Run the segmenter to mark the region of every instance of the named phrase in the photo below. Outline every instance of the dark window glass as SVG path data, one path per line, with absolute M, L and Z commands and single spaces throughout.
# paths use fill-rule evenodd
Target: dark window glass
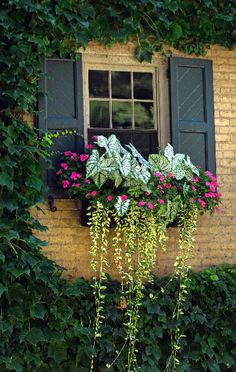
M 148 129 L 154 128 L 153 111 L 153 103 L 136 102 L 135 101 L 134 106 L 135 127 L 135 128 L 139 128 Z
M 145 73 L 139 72 L 135 72 L 133 73 L 134 85 L 134 99 L 148 99 L 152 100 L 153 98 L 153 94 L 152 77 L 152 73 Z
M 90 70 L 89 73 L 89 96 L 92 97 L 107 98 L 109 97 L 108 78 L 108 71 L 102 71 Z
M 109 102 L 105 101 L 90 101 L 90 127 L 107 128 L 109 128 Z
M 131 73 L 129 72 L 116 72 L 112 71 L 111 75 L 112 81 L 112 98 L 125 99 L 130 99 L 131 97 Z
M 132 106 L 130 102 L 114 102 L 113 100 L 112 105 L 112 118 L 113 128 L 121 129 L 125 129 L 133 127 L 132 126 Z

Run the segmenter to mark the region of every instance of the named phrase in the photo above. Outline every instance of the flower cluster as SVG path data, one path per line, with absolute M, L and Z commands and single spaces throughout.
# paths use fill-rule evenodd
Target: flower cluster
M 194 176 L 191 180 L 183 179 L 178 181 L 170 171 L 165 175 L 160 172 L 155 172 L 151 177 L 147 186 L 148 191 L 139 190 L 140 192 L 135 191 L 135 193 L 130 189 L 121 185 L 117 188 L 110 182 L 105 183 L 100 189 L 92 179 L 86 177 L 86 164 L 90 154 L 79 154 L 69 151 L 65 151 L 59 169 L 56 173 L 59 177 L 59 181 L 62 188 L 68 193 L 69 197 L 83 200 L 87 199 L 92 203 L 98 200 L 107 208 L 113 208 L 119 196 L 122 202 L 132 201 L 139 207 L 148 210 L 160 210 L 167 207 L 168 201 L 173 202 L 180 200 L 184 205 L 193 206 L 197 206 L 201 213 L 207 210 L 211 212 L 215 211 L 219 212 L 219 206 L 221 195 L 217 190 L 219 185 L 215 176 L 210 172 L 199 168 L 199 176 Z M 86 147 L 88 151 L 93 149 L 95 145 L 89 143 Z

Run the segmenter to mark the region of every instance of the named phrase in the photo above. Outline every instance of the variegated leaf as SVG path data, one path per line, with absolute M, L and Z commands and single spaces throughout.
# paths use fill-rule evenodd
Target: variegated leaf
M 128 153 L 124 155 L 121 161 L 120 166 L 120 170 L 122 175 L 126 177 L 127 176 L 130 174 L 131 170 L 131 155 Z
M 133 156 L 139 160 L 140 164 L 143 164 L 147 166 L 148 164 L 147 160 L 142 157 L 142 156 L 135 147 L 131 144 L 125 146 L 128 147 L 131 151 Z
M 110 136 L 109 137 L 107 141 L 107 145 L 109 149 L 112 154 L 120 154 L 120 148 L 121 146 L 119 141 L 115 135 L 113 134 Z
M 139 179 L 145 184 L 147 184 L 150 179 L 151 175 L 146 165 L 142 165 L 140 170 Z
M 199 171 L 198 169 L 195 165 L 194 166 L 190 160 L 190 158 L 187 154 L 187 159 L 185 160 L 185 164 L 190 168 L 192 172 L 199 176 Z
M 116 204 L 115 203 L 115 208 L 118 214 L 118 215 L 122 217 L 123 216 L 127 213 L 128 209 L 129 209 L 130 201 L 131 200 L 127 199 L 123 201 L 120 196 L 118 196 Z
M 164 156 L 171 162 L 174 155 L 173 147 L 169 144 L 165 147 L 164 152 Z
M 173 175 L 175 176 L 177 180 L 181 180 L 186 176 L 185 171 L 183 164 L 181 164 L 177 166 L 176 167 L 174 170 L 172 170 Z
M 86 164 L 86 177 L 88 178 L 94 176 L 99 170 L 99 160 L 100 162 L 99 152 L 96 150 L 92 150 L 92 153 L 89 158 Z
M 148 163 L 153 174 L 154 173 L 158 171 L 165 174 L 166 173 L 170 171 L 171 171 L 171 165 L 169 161 L 164 155 L 158 154 L 151 154 L 148 159 Z

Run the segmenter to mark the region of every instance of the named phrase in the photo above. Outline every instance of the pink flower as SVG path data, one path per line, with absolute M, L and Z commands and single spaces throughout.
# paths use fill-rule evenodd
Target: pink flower
M 196 187 L 192 185 L 191 186 L 192 189 L 195 193 L 197 191 Z
M 163 186 L 159 184 L 158 184 L 157 188 L 161 190 L 163 189 Z
M 114 198 L 110 195 L 107 196 L 107 201 L 112 201 L 113 199 Z
M 85 182 L 86 184 L 90 184 L 91 182 L 91 180 L 90 179 L 86 179 Z
M 63 188 L 67 188 L 70 184 L 71 183 L 67 180 L 65 180 L 62 182 Z
M 164 186 L 168 189 L 172 188 L 171 187 L 171 185 L 172 184 L 168 183 Z
M 85 154 L 81 154 L 79 157 L 81 162 L 83 162 L 88 161 L 86 160 L 90 157 L 89 156 Z
M 71 155 L 70 160 L 74 160 L 77 156 L 77 154 L 76 153 L 72 153 L 72 157 Z
M 97 195 L 97 191 L 95 190 L 91 192 L 92 197 L 93 196 L 96 196 Z
M 222 193 L 217 193 L 217 195 L 216 193 L 217 197 L 221 198 L 223 196 Z
M 206 202 L 199 198 L 198 197 L 198 201 L 204 209 L 204 206 L 205 208 Z
M 75 180 L 75 181 L 79 178 L 81 178 L 81 174 L 80 174 L 76 172 L 72 172 L 70 176 L 70 178 Z
M 57 171 L 56 174 L 58 175 L 62 174 L 62 170 L 61 169 Z
M 123 193 L 120 197 L 122 201 L 124 201 L 128 199 L 128 196 L 124 194 Z
M 61 163 L 60 166 L 65 170 L 69 169 L 68 168 L 68 165 L 65 163 Z
M 194 182 L 198 183 L 199 182 L 199 178 L 197 177 L 193 178 L 195 177 L 192 177 L 191 181 Z
M 176 178 L 175 177 L 172 173 L 173 172 L 169 172 L 167 173 L 168 177 L 172 178 Z
M 138 201 L 138 206 L 141 207 L 145 205 L 147 203 L 144 201 L 140 201 L 139 203 Z
M 151 203 L 153 202 L 148 202 L 148 207 L 149 209 L 153 209 L 154 207 L 155 206 Z
M 194 203 L 195 199 L 194 201 L 194 198 L 190 198 L 190 202 L 193 203 Z
M 155 176 L 159 176 L 159 177 L 163 175 L 158 171 L 158 172 L 155 173 Z
M 215 186 L 213 182 L 206 182 L 206 185 L 209 186 L 209 187 L 212 192 L 215 192 L 216 187 Z
M 146 191 L 145 194 L 145 195 L 149 196 L 150 194 L 150 193 Z
M 86 147 L 86 149 L 93 149 L 95 147 L 91 144 L 87 144 Z
M 95 134 L 93 137 L 92 135 L 92 140 L 95 141 L 97 141 L 97 136 Z
M 91 196 L 91 193 L 88 193 L 84 196 L 87 198 Z
M 212 198 L 216 195 L 214 193 L 210 192 L 209 193 L 205 193 L 204 197 L 205 196 L 207 198 Z
M 80 185 L 80 183 L 74 183 L 73 182 L 72 187 L 79 187 Z
M 163 182 L 165 177 L 164 176 L 160 176 L 160 182 Z
M 70 151 L 65 151 L 64 154 L 64 156 L 69 156 L 73 153 Z
M 163 199 L 159 199 L 157 200 L 160 204 L 164 204 L 165 203 Z

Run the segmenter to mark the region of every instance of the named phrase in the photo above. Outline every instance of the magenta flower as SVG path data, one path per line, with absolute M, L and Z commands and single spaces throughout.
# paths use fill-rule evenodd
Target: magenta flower
M 168 189 L 172 188 L 171 187 L 171 185 L 172 184 L 168 183 L 164 186 Z
M 213 182 L 206 182 L 206 185 L 209 186 L 209 187 L 212 192 L 215 192 L 216 187 L 215 186 Z
M 91 144 L 87 144 L 86 147 L 86 149 L 93 149 L 95 147 Z
M 159 171 L 155 173 L 155 176 L 159 176 L 158 177 L 162 176 L 162 175 Z
M 86 160 L 90 157 L 89 156 L 85 154 L 81 154 L 79 157 L 81 162 L 83 162 L 88 161 Z
M 194 182 L 198 183 L 199 182 L 199 178 L 197 177 L 193 178 L 195 177 L 192 177 L 191 181 Z
M 150 193 L 146 191 L 145 194 L 145 195 L 149 196 L 150 194 Z
M 72 172 L 70 176 L 70 178 L 75 180 L 75 181 L 79 178 L 81 178 L 81 174 L 80 174 L 76 172 Z
M 57 171 L 56 174 L 58 175 L 62 174 L 62 170 L 61 169 Z
M 60 166 L 65 170 L 69 169 L 68 168 L 68 165 L 65 163 L 61 163 Z
M 195 193 L 197 191 L 196 187 L 192 185 L 191 186 L 192 189 Z
M 198 197 L 198 201 L 203 208 L 205 207 L 206 203 L 206 202 L 199 198 Z
M 164 204 L 165 203 L 163 199 L 159 199 L 157 200 L 160 204 Z
M 163 186 L 159 184 L 158 184 L 157 188 L 161 190 L 163 190 Z
M 140 201 L 139 203 L 138 201 L 138 206 L 141 207 L 142 207 L 147 203 L 144 201 Z
M 85 182 L 86 184 L 90 184 L 91 182 L 91 180 L 90 179 L 86 179 Z
M 84 196 L 87 198 L 91 196 L 91 193 L 88 193 Z
M 67 188 L 68 188 L 68 187 L 70 184 L 71 183 L 67 180 L 64 180 L 62 183 L 64 189 Z
M 176 178 L 175 177 L 172 173 L 173 172 L 169 172 L 167 173 L 168 177 L 172 178 Z
M 154 207 L 155 206 L 151 203 L 153 202 L 148 202 L 148 207 L 149 209 L 153 209 Z
M 160 182 L 163 182 L 165 178 L 164 176 L 160 176 Z
M 80 185 L 80 183 L 74 183 L 73 182 L 72 187 L 79 187 Z
M 107 201 L 112 201 L 113 199 L 114 198 L 110 195 L 107 196 Z
M 92 135 L 92 140 L 95 141 L 97 141 L 97 136 L 95 134 L 93 137 Z
M 64 154 L 64 156 L 69 156 L 73 153 L 70 151 L 65 151 Z
M 190 202 L 193 203 L 194 203 L 195 199 L 194 201 L 194 198 L 190 198 Z
M 96 196 L 97 195 L 97 191 L 95 190 L 91 192 L 92 197 L 93 196 Z
M 120 197 L 122 201 L 124 201 L 128 199 L 128 196 L 124 194 L 123 193 Z

